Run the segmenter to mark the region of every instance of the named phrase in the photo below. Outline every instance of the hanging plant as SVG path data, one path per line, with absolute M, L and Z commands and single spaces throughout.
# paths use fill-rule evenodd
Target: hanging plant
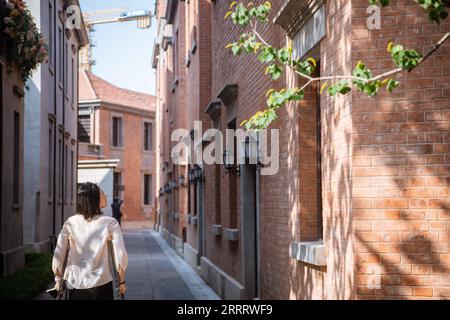
M 32 72 L 43 62 L 47 60 L 48 51 L 45 39 L 39 31 L 34 21 L 31 13 L 27 8 L 23 0 L 8 0 L 5 7 L 0 13 L 1 31 L 5 40 L 3 49 L 6 60 L 18 69 L 24 82 L 30 77 Z

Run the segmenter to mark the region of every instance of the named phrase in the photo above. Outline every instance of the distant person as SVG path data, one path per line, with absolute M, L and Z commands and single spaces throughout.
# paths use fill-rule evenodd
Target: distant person
M 121 207 L 123 203 L 123 202 L 121 199 L 117 198 L 115 198 L 113 203 L 111 205 L 112 211 L 112 215 L 118 222 L 120 226 L 121 224 L 121 219 L 122 215 L 121 211 Z
M 117 221 L 111 217 L 104 215 L 101 209 L 106 207 L 107 203 L 106 196 L 96 184 L 86 183 L 81 185 L 78 191 L 78 203 L 77 214 L 69 218 L 65 223 L 59 235 L 52 263 L 52 269 L 55 275 L 56 288 L 67 287 L 69 300 L 114 300 L 113 283 L 115 277 L 112 270 L 117 270 L 118 276 L 118 290 L 121 295 L 126 291 L 125 278 L 125 273 L 128 263 L 128 257 L 125 247 L 121 229 Z M 107 240 L 111 240 L 115 263 L 115 269 L 110 263 L 110 252 Z

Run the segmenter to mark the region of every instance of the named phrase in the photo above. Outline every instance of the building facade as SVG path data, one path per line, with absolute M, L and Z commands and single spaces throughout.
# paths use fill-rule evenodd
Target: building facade
M 108 211 L 114 198 L 118 198 L 124 201 L 122 208 L 123 220 L 128 221 L 155 221 L 155 169 L 156 165 L 155 146 L 155 97 L 150 95 L 119 88 L 111 84 L 88 71 L 82 70 L 80 74 L 80 95 L 78 121 L 79 127 L 78 133 L 79 145 L 79 168 L 83 168 L 83 181 L 90 178 L 84 161 L 90 161 L 91 175 L 91 181 L 102 185 L 110 175 L 99 174 L 97 170 L 110 168 L 112 160 L 118 160 L 113 170 L 113 177 L 109 187 L 112 188 L 112 193 L 108 200 Z M 94 167 L 92 163 L 93 160 L 99 160 Z M 101 165 L 106 162 L 106 166 Z
M 50 240 L 54 240 L 66 219 L 76 213 L 77 157 L 78 71 L 78 50 L 88 43 L 88 39 L 83 23 L 79 29 L 71 27 L 66 12 L 67 8 L 72 5 L 79 6 L 78 0 L 64 1 L 50 0 L 30 2 L 29 7 L 37 25 L 48 42 L 48 63 L 40 65 L 27 82 L 28 89 L 25 98 L 24 159 L 24 191 L 26 195 L 23 206 L 24 226 L 24 244 L 29 251 L 48 251 Z
M 0 277 L 4 276 L 12 273 L 24 265 L 25 259 L 23 244 L 22 216 L 23 210 L 23 137 L 22 133 L 24 122 L 24 84 L 20 72 L 5 57 L 3 44 L 6 39 L 4 33 L 0 32 L 0 130 L 0 144 L 1 148 L 0 161 L 0 174 L 2 182 L 0 188 Z M 0 10 L 5 10 L 5 1 L 0 1 Z M 3 31 L 3 22 L 0 22 L 0 27 Z
M 233 129 L 266 105 L 266 92 L 271 88 L 293 87 L 303 84 L 293 73 L 288 72 L 275 83 L 264 77 L 264 66 L 254 57 L 247 55 L 236 57 L 224 47 L 238 39 L 245 30 L 223 19 L 229 9 L 229 2 L 202 0 L 190 1 L 157 1 L 156 11 L 159 23 L 159 37 L 155 47 L 154 65 L 157 71 L 157 116 L 160 133 L 159 182 L 160 229 L 164 236 L 221 297 L 228 299 L 254 298 L 271 299 L 419 299 L 449 297 L 450 242 L 449 223 L 449 92 L 448 63 L 450 58 L 449 43 L 445 44 L 413 72 L 400 74 L 401 86 L 392 94 L 382 92 L 374 98 L 369 98 L 356 91 L 336 98 L 318 94 L 320 86 L 308 87 L 304 100 L 279 110 L 278 119 L 270 128 L 279 130 L 279 169 L 277 175 L 261 175 L 262 167 L 249 165 L 232 166 L 199 164 L 173 165 L 171 133 L 181 127 L 193 130 L 193 120 L 200 120 L 204 128 Z M 294 56 L 305 59 L 313 56 L 318 63 L 318 74 L 331 76 L 350 73 L 360 59 L 377 74 L 390 70 L 394 65 L 385 50 L 390 41 L 425 52 L 448 30 L 449 20 L 437 25 L 430 23 L 426 13 L 413 0 L 394 3 L 381 12 L 381 29 L 368 29 L 368 1 L 296 1 L 272 0 L 271 27 L 260 26 L 260 34 L 276 48 L 292 43 Z M 197 35 L 194 47 L 192 34 Z

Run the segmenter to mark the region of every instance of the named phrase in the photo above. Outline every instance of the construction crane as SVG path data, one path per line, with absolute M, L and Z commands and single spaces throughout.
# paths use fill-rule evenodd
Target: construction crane
M 152 13 L 148 10 L 130 10 L 127 8 L 116 8 L 114 9 L 103 10 L 84 13 L 83 16 L 89 36 L 89 44 L 80 50 L 80 68 L 85 70 L 92 71 L 92 66 L 96 63 L 93 58 L 92 49 L 94 46 L 92 39 L 93 38 L 92 33 L 95 32 L 95 25 L 104 24 L 133 21 L 137 21 L 137 27 L 140 29 L 147 29 L 151 27 Z

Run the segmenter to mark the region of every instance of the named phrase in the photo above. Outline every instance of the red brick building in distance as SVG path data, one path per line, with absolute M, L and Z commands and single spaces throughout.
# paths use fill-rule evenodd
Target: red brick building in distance
M 122 208 L 123 221 L 139 221 L 152 220 L 154 216 L 155 201 L 154 180 L 156 164 L 154 144 L 155 116 L 155 97 L 150 95 L 119 88 L 84 69 L 80 74 L 79 131 L 79 160 L 107 160 L 115 159 L 120 160 L 114 171 L 113 186 L 113 197 L 118 197 L 124 201 Z M 110 203 L 114 199 L 108 199 Z
M 202 120 L 203 131 L 209 128 L 230 129 L 264 108 L 267 89 L 297 86 L 301 80 L 289 72 L 275 83 L 263 75 L 265 67 L 253 56 L 246 55 L 235 57 L 224 46 L 236 41 L 245 30 L 223 19 L 232 1 L 193 0 L 189 1 L 158 0 L 156 11 L 159 27 L 153 62 L 157 72 L 157 125 L 159 133 L 158 148 L 159 227 L 162 234 L 220 296 L 226 299 L 258 298 L 267 299 L 433 299 L 450 298 L 450 44 L 445 44 L 417 69 L 398 75 L 401 85 L 393 94 L 382 92 L 373 99 L 356 92 L 335 98 L 318 94 L 319 87 L 309 87 L 305 99 L 279 111 L 279 118 L 270 128 L 279 130 L 280 145 L 279 172 L 273 176 L 262 176 L 258 167 L 240 165 L 240 176 L 221 165 L 174 165 L 171 159 L 171 133 L 178 128 L 194 129 L 193 120 Z M 368 30 L 367 0 L 335 1 L 274 0 L 269 26 L 260 25 L 260 32 L 273 46 L 282 47 L 291 40 L 297 57 L 313 57 L 318 61 L 321 76 L 349 74 L 360 59 L 376 74 L 393 69 L 393 63 L 385 49 L 391 41 L 426 52 L 449 30 L 449 19 L 436 26 L 429 21 L 426 12 L 413 0 L 395 1 L 381 11 L 381 29 Z

